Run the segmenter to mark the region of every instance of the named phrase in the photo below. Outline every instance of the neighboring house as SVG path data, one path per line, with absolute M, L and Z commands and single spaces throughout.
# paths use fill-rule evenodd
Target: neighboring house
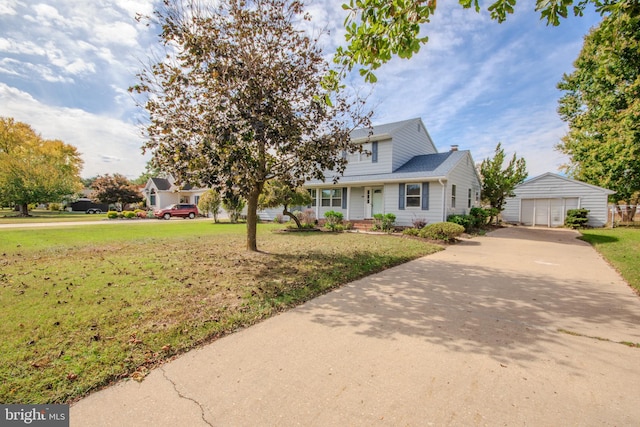
M 187 185 L 180 187 L 176 185 L 172 177 L 166 178 L 150 178 L 142 191 L 146 201 L 146 206 L 151 209 L 160 209 L 176 203 L 198 204 L 200 197 L 208 189 L 204 188 L 198 188 Z
M 468 214 L 470 207 L 479 206 L 481 182 L 469 151 L 458 151 L 456 145 L 447 153 L 439 153 L 420 118 L 376 126 L 371 129 L 358 129 L 351 134 L 353 144 L 361 144 L 368 153 L 356 153 L 346 155 L 349 164 L 337 184 L 333 184 L 334 174 L 327 173 L 325 181 L 312 180 L 305 184 L 314 201 L 310 207 L 315 211 L 316 218 L 321 219 L 328 210 L 342 212 L 346 221 L 370 219 L 376 214 L 392 213 L 396 215 L 396 226 L 411 226 L 414 220 L 423 220 L 429 223 L 445 221 L 449 214 Z M 260 212 L 261 219 L 272 220 L 282 209 L 271 209 Z
M 589 209 L 588 220 L 588 225 L 594 227 L 603 227 L 607 224 L 608 210 L 607 200 L 609 195 L 614 194 L 613 191 L 551 173 L 546 173 L 529 180 L 517 186 L 514 190 L 515 197 L 508 198 L 502 216 L 503 221 L 513 223 L 535 226 L 555 227 L 564 225 L 567 210 L 581 208 Z

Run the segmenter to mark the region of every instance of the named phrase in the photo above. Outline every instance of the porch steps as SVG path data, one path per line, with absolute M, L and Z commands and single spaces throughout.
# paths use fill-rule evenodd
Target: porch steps
M 373 220 L 355 220 L 353 221 L 349 221 L 352 223 L 353 227 L 354 230 L 363 231 L 371 231 L 373 227 Z

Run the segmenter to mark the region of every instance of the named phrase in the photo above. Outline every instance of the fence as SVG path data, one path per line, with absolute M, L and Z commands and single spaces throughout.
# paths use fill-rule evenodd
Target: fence
M 609 205 L 609 221 L 612 227 L 617 226 L 640 226 L 640 205 Z

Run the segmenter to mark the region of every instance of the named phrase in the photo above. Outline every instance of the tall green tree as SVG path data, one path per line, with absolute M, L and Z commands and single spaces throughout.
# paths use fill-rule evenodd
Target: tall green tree
M 557 146 L 558 150 L 569 156 L 569 164 L 565 166 L 569 175 L 582 181 L 607 188 L 616 192 L 611 198 L 615 202 L 623 201 L 636 205 L 640 202 L 640 17 L 623 14 L 608 17 L 585 37 L 583 48 L 574 64 L 574 71 L 564 77 L 557 87 L 565 93 L 559 101 L 558 111 L 562 119 L 568 123 L 569 131 Z
M 300 29 L 299 23 L 308 18 L 301 2 L 285 0 L 222 0 L 213 7 L 212 2 L 165 0 L 153 17 L 162 29 L 160 40 L 167 50 L 166 57 L 139 73 L 140 83 L 130 90 L 148 95 L 145 106 L 149 113 L 148 141 L 143 148 L 153 153 L 154 164 L 173 175 L 178 182 L 217 189 L 227 196 L 238 195 L 247 200 L 247 250 L 257 251 L 257 213 L 258 199 L 266 182 L 276 178 L 296 188 L 310 178 L 323 179 L 326 170 L 344 171 L 346 160 L 341 153 L 358 150 L 350 141 L 349 131 L 368 124 L 368 115 L 360 113 L 362 103 L 352 100 L 341 90 L 331 93 L 331 103 L 324 102 L 327 95 L 322 86 L 323 77 L 327 74 L 329 67 L 317 42 Z
M 93 182 L 91 186 L 92 190 L 91 197 L 95 201 L 108 204 L 120 204 L 123 209 L 126 204 L 138 203 L 142 200 L 142 196 L 138 188 L 124 176 L 120 174 L 113 175 L 107 174 L 102 176 L 98 176 Z
M 297 216 L 288 209 L 293 206 L 303 206 L 311 204 L 312 200 L 311 196 L 308 191 L 301 187 L 293 188 L 288 184 L 284 182 L 274 180 L 267 183 L 259 199 L 259 209 L 281 207 L 283 207 L 282 213 L 292 219 L 296 224 L 299 229 L 303 228 L 302 224 Z
M 404 0 L 349 0 L 342 7 L 348 14 L 345 23 L 347 46 L 338 50 L 335 61 L 343 65 L 343 71 L 348 71 L 358 64 L 362 66 L 360 73 L 370 82 L 377 80 L 372 72 L 393 57 L 408 58 L 418 52 L 422 44 L 427 43 L 428 37 L 421 35 L 421 31 L 436 11 L 437 0 L 408 1 Z M 581 16 L 587 6 L 592 5 L 600 14 L 604 15 L 624 13 L 637 16 L 640 12 L 640 5 L 637 0 L 536 0 L 535 9 L 548 24 L 556 26 L 560 24 L 560 18 L 566 18 L 572 11 L 575 16 Z M 515 10 L 517 0 L 495 0 L 487 3 L 487 8 L 492 19 L 502 22 Z M 481 9 L 480 0 L 457 0 L 463 8 L 473 8 L 479 13 Z M 335 86 L 337 82 L 329 80 L 327 84 Z
M 246 202 L 244 198 L 237 193 L 230 192 L 226 194 L 222 199 L 221 203 L 223 208 L 227 211 L 231 223 L 237 223 L 241 216 L 243 211 L 246 206 Z
M 526 170 L 526 162 L 524 158 L 517 158 L 515 153 L 505 167 L 504 165 L 506 158 L 504 150 L 499 142 L 496 147 L 494 157 L 483 160 L 480 166 L 480 173 L 482 180 L 482 197 L 484 201 L 494 208 L 501 212 L 504 208 L 507 198 L 514 196 L 513 190 L 517 185 L 521 183 L 527 178 L 528 174 Z
M 214 222 L 218 223 L 218 215 L 220 214 L 222 202 L 222 198 L 219 192 L 213 189 L 209 189 L 204 193 L 201 196 L 198 203 L 198 208 L 201 213 L 205 215 L 211 213 L 214 218 Z
M 79 175 L 83 162 L 76 148 L 59 140 L 45 140 L 27 124 L 21 122 L 17 122 L 12 118 L 0 117 L 0 203 L 19 206 L 21 215 L 29 216 L 28 204 L 62 201 L 63 198 L 74 194 L 82 189 L 82 183 Z

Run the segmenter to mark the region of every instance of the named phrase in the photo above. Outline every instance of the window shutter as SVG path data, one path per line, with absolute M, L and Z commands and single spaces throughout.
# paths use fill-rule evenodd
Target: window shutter
M 398 204 L 399 210 L 404 210 L 405 208 L 405 184 L 400 182 L 399 187 L 399 197 Z
M 346 209 L 347 207 L 347 189 L 348 188 L 344 187 L 342 189 L 342 209 Z
M 422 202 L 422 207 L 421 205 L 422 210 L 428 210 L 429 208 L 429 182 L 425 182 L 423 183 L 422 184 L 422 198 L 421 196 Z
M 372 163 L 377 163 L 378 159 L 378 141 L 374 141 L 373 143 L 372 141 Z

